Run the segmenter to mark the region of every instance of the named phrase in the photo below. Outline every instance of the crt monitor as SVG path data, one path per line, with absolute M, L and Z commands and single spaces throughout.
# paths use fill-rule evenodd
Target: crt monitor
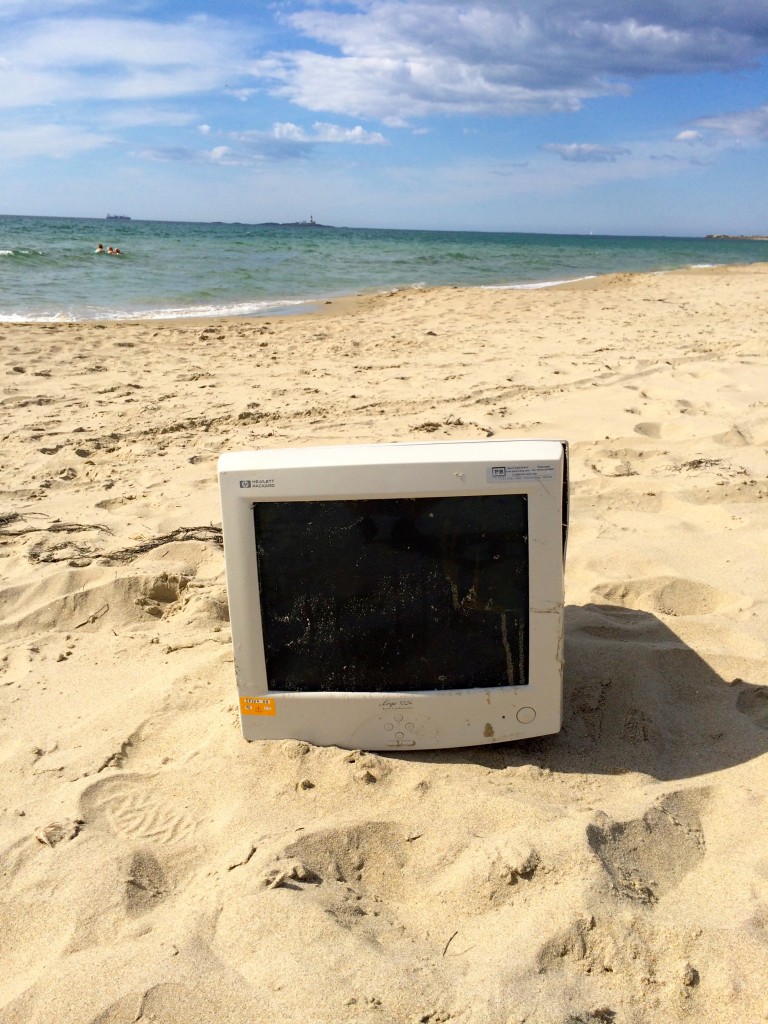
M 568 514 L 567 443 L 549 440 L 486 440 L 300 448 L 223 454 L 218 466 L 231 627 L 242 730 L 247 740 L 296 738 L 318 744 L 374 750 L 429 749 L 490 743 L 555 733 L 561 726 L 564 556 Z

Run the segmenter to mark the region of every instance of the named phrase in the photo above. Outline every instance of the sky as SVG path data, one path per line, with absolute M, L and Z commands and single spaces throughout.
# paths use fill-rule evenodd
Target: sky
M 262 0 L 0 0 L 0 213 L 102 217 L 111 212 L 139 219 L 260 222 L 309 219 L 337 226 L 700 236 L 709 233 L 768 235 L 768 0 Z

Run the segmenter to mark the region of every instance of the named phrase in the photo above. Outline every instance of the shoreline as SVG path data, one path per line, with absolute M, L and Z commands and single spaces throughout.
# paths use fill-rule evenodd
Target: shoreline
M 403 292 L 440 292 L 444 290 L 475 290 L 494 292 L 522 292 L 545 291 L 577 287 L 581 285 L 613 278 L 639 277 L 708 271 L 748 269 L 768 265 L 762 261 L 740 264 L 693 264 L 689 266 L 652 270 L 613 271 L 608 273 L 584 275 L 576 278 L 529 283 L 460 285 L 456 284 L 434 285 L 417 284 L 322 296 L 312 299 L 292 300 L 286 305 L 277 305 L 262 313 L 235 314 L 227 313 L 196 314 L 188 316 L 158 317 L 128 316 L 123 318 L 51 319 L 0 319 L 0 326 L 14 326 L 29 327 L 62 324 L 81 325 L 150 324 L 159 325 L 192 324 L 205 323 L 211 320 L 240 322 L 261 321 L 269 318 L 283 320 L 330 314 L 341 308 L 352 312 L 357 305 Z M 328 306 L 335 306 L 337 310 L 328 310 Z M 293 304 L 300 308 L 292 309 Z
M 393 1024 L 426 1019 L 471 1024 L 539 1023 L 613 1016 L 624 1024 L 761 1021 L 768 1013 L 765 987 L 768 821 L 768 605 L 765 554 L 768 549 L 768 354 L 764 332 L 768 263 L 603 276 L 549 289 L 416 288 L 347 297 L 300 316 L 5 324 L 4 473 L 0 491 L 0 740 L 4 750 L 0 834 L 7 870 L 0 906 L 5 955 L 0 1011 L 4 1024 L 66 1018 L 69 1024 L 133 1021 L 147 1015 L 179 1024 L 311 1019 L 318 1024 Z M 570 491 L 562 732 L 537 740 L 400 757 L 291 742 L 245 743 L 239 730 L 220 531 L 216 462 L 220 453 L 257 447 L 551 436 L 570 441 Z

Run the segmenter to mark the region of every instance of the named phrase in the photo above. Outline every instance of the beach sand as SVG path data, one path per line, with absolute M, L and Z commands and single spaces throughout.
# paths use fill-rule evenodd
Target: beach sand
M 202 322 L 0 325 L 4 370 L 0 528 L 0 850 L 0 1020 L 5 1024 L 263 1024 L 281 1021 L 309 1024 L 520 1024 L 752 1022 L 768 1021 L 768 585 L 768 265 L 601 278 L 544 290 L 416 289 L 331 303 L 304 317 Z M 246 743 L 239 733 L 220 533 L 216 464 L 220 452 L 268 446 L 487 437 L 555 437 L 571 441 L 572 503 L 567 569 L 564 727 L 560 735 L 512 744 L 393 757 L 294 742 Z

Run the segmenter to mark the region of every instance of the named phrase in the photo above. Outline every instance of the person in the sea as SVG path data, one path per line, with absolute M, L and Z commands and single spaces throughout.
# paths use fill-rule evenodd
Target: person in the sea
M 112 246 L 108 246 L 107 250 L 107 254 L 114 254 L 114 251 Z
M 101 254 L 104 252 L 104 248 L 102 243 L 98 243 L 97 248 L 96 246 L 95 253 L 97 254 Z

